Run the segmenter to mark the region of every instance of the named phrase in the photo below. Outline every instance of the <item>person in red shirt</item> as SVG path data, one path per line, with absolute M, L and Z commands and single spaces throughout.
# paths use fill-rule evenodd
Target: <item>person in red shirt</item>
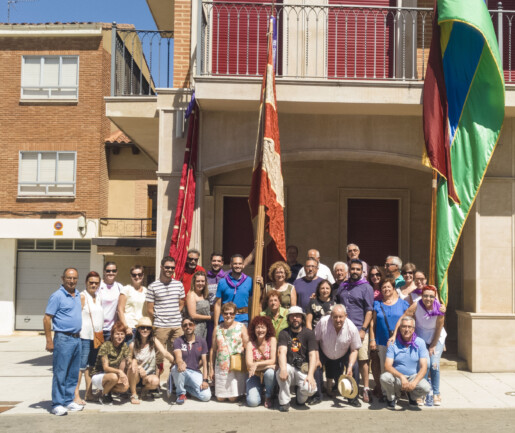
M 198 271 L 205 271 L 204 267 L 198 266 L 198 261 L 200 256 L 200 252 L 195 249 L 189 249 L 187 253 L 187 257 L 184 272 L 181 280 L 183 284 L 186 296 L 189 291 L 191 287 L 191 281 L 194 273 Z

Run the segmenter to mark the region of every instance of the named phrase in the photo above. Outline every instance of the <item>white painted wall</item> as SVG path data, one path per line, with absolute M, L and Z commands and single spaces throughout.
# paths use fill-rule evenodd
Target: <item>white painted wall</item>
M 0 218 L 0 239 L 58 239 L 90 239 L 97 236 L 98 228 L 98 220 L 88 219 L 86 223 L 86 232 L 83 238 L 78 229 L 78 218 L 74 218 L 68 219 L 64 218 L 54 219 L 38 219 L 16 218 Z M 56 222 L 62 222 L 62 235 L 57 235 L 54 226 Z
M 9 335 L 13 333 L 14 329 L 14 315 L 15 311 L 14 306 L 16 271 L 16 239 L 0 239 L 0 260 L 2 272 L 2 278 L 0 278 L 0 335 Z M 3 225 L 0 221 L 0 227 Z

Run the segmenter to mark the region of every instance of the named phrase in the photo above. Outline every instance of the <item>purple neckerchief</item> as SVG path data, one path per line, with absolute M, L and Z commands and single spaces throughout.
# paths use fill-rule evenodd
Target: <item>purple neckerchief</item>
M 223 269 L 221 269 L 217 272 L 219 273 L 215 273 L 211 270 L 210 269 L 207 273 L 207 276 L 210 278 L 215 278 L 219 277 L 219 279 L 221 279 L 225 278 L 227 274 L 225 272 Z
M 343 282 L 340 286 L 341 289 L 345 290 L 349 290 L 357 286 L 364 284 L 368 284 L 368 281 L 361 279 L 357 281 L 353 282 L 349 279 L 349 280 Z
M 413 332 L 412 336 L 409 342 L 404 341 L 400 333 L 397 334 L 397 341 L 405 347 L 409 347 L 414 349 L 418 349 L 418 345 L 415 342 L 417 336 L 415 332 Z
M 413 293 L 415 293 L 420 296 L 422 295 L 422 289 L 415 289 L 414 291 L 413 289 Z
M 242 273 L 240 278 L 241 279 L 237 280 L 237 284 L 234 284 L 231 278 L 231 274 L 229 273 L 227 273 L 225 277 L 225 279 L 227 283 L 229 286 L 234 288 L 234 295 L 236 295 L 237 289 L 248 277 L 246 274 Z
M 428 318 L 436 316 L 442 316 L 445 314 L 440 311 L 440 308 L 441 304 L 435 299 L 433 303 L 432 310 L 429 311 L 425 306 L 422 300 L 422 299 L 419 300 L 419 304 L 426 312 L 427 313 L 423 317 Z

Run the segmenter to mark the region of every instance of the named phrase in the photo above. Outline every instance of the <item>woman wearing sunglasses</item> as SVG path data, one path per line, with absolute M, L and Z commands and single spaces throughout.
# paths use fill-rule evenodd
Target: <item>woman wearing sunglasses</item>
M 440 359 L 444 349 L 445 341 L 447 334 L 443 327 L 446 308 L 438 300 L 436 286 L 427 285 L 422 288 L 422 294 L 421 298 L 418 302 L 414 302 L 398 321 L 395 331 L 395 337 L 403 317 L 408 316 L 415 317 L 415 332 L 417 336 L 423 339 L 429 352 L 430 360 L 428 367 L 428 373 L 426 373 L 426 378 L 431 374 L 431 383 L 433 390 L 433 402 L 435 406 L 441 406 L 440 383 Z M 424 403 L 419 400 L 419 404 Z
M 131 284 L 124 286 L 121 291 L 118 303 L 118 318 L 126 327 L 126 340 L 127 344 L 131 343 L 134 337 L 136 325 L 143 316 L 145 312 L 145 301 L 147 288 L 142 285 L 144 277 L 144 271 L 142 265 L 136 265 L 130 268 Z
M 410 305 L 414 302 L 420 299 L 420 292 L 415 283 L 414 278 L 417 271 L 416 266 L 412 263 L 406 263 L 401 270 L 401 274 L 405 281 L 405 284 L 397 289 L 397 294 L 398 292 L 400 298 L 408 302 Z
M 227 399 L 232 402 L 236 401 L 238 397 L 245 394 L 245 390 L 247 374 L 241 371 L 236 371 L 230 370 L 230 363 L 231 355 L 243 354 L 245 348 L 249 340 L 246 325 L 235 321 L 236 306 L 233 302 L 229 302 L 222 305 L 221 309 L 222 313 L 223 321 L 216 326 L 213 333 L 213 344 L 210 353 L 210 358 L 209 373 L 211 380 L 215 379 L 215 395 L 219 401 L 224 401 Z
M 136 330 L 133 341 L 129 346 L 130 354 L 129 353 L 130 365 L 128 374 L 131 397 L 131 404 L 140 404 L 140 399 L 136 389 L 138 384 L 142 385 L 141 398 L 145 398 L 150 390 L 156 389 L 159 385 L 159 378 L 156 373 L 156 349 L 167 359 L 173 364 L 174 358 L 155 337 L 151 320 L 147 317 L 142 317 L 136 325 Z
M 382 398 L 382 392 L 380 383 L 381 365 L 377 344 L 374 350 L 370 349 L 370 355 L 372 375 L 373 375 L 375 386 L 372 392 L 377 398 Z M 374 301 L 382 301 L 383 297 L 381 291 L 381 286 L 384 279 L 384 270 L 378 266 L 376 264 L 370 268 L 368 275 L 368 280 L 374 291 Z

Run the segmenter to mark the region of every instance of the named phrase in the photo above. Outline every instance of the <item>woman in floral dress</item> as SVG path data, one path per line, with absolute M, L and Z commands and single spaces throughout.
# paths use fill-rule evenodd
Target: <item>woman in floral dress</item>
M 248 342 L 248 335 L 246 327 L 241 323 L 235 322 L 236 306 L 234 303 L 230 302 L 222 305 L 222 309 L 223 322 L 216 326 L 213 333 L 213 345 L 210 352 L 210 359 L 209 374 L 211 379 L 215 381 L 215 395 L 218 401 L 236 401 L 238 397 L 245 394 L 245 388 L 247 373 L 235 371 L 230 371 L 230 357 L 234 354 L 243 354 L 245 348 Z

